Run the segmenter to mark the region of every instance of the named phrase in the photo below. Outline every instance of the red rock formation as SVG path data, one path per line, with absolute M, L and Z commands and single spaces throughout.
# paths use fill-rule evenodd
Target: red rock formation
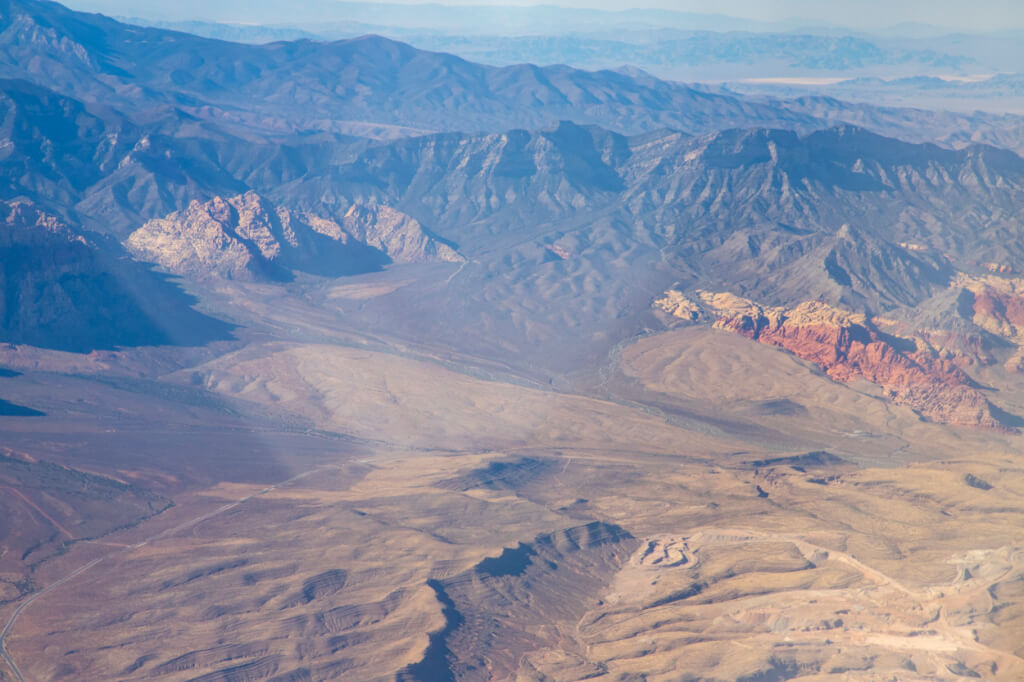
M 791 309 L 765 307 L 733 295 L 699 292 L 702 304 L 713 319 L 714 327 L 737 333 L 759 342 L 784 349 L 821 367 L 831 379 L 845 383 L 857 380 L 865 380 L 880 386 L 894 403 L 908 406 L 929 420 L 948 424 L 1004 428 L 992 413 L 992 406 L 970 378 L 951 358 L 941 356 L 923 344 L 882 333 L 863 315 L 849 313 L 816 301 L 806 302 Z

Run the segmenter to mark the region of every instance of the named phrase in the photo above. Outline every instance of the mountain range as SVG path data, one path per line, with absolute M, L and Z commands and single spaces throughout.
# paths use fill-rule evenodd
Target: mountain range
M 731 127 L 782 127 L 806 130 L 846 121 L 846 112 L 831 106 L 814 116 L 784 101 L 765 101 L 706 91 L 628 71 L 585 71 L 562 66 L 482 66 L 447 54 L 422 51 L 392 40 L 371 36 L 326 43 L 307 41 L 244 46 L 171 31 L 125 25 L 102 16 L 76 13 L 46 0 L 7 0 L 0 10 L 0 75 L 28 80 L 91 106 L 114 107 L 136 122 L 178 134 L 213 136 L 227 131 L 243 137 L 305 135 L 323 131 L 378 139 L 440 131 L 497 132 L 516 128 L 537 129 L 564 119 L 602 126 L 628 135 L 665 127 L 696 134 Z M 879 133 L 913 139 L 941 139 L 943 132 L 909 109 L 898 114 L 880 112 L 871 126 Z M 1004 117 L 978 115 L 973 122 L 978 142 L 997 136 L 1015 124 Z
M 500 337 L 511 362 L 542 352 L 549 372 L 607 353 L 608 345 L 655 322 L 650 302 L 669 289 L 730 291 L 767 306 L 797 306 L 809 300 L 892 321 L 881 339 L 945 338 L 938 349 L 970 362 L 1008 361 L 1016 342 L 985 328 L 959 294 L 992 266 L 1010 274 L 1024 271 L 1024 246 L 1016 236 L 1024 182 L 1024 162 L 1017 154 L 1021 124 L 1013 117 L 973 117 L 811 98 L 783 101 L 705 92 L 641 74 L 536 66 L 487 67 L 375 37 L 325 43 L 232 44 L 159 29 L 132 27 L 37 0 L 6 0 L 0 32 L 5 179 L 2 200 L 61 225 L 87 257 L 75 259 L 92 277 L 133 258 L 198 284 L 222 278 L 318 285 L 312 281 L 417 264 L 424 286 L 365 302 L 351 315 L 363 325 L 388 324 L 411 335 L 481 351 Z M 8 305 L 5 334 L 46 345 L 47 333 L 66 339 L 69 331 L 29 328 L 43 301 Z M 167 338 L 114 324 L 92 345 L 166 343 Z M 151 302 L 180 300 L 170 282 L 150 277 Z M 29 289 L 28 274 L 9 268 L 8 278 Z M 395 306 L 418 311 L 396 319 L 386 311 Z M 115 281 L 144 281 L 124 273 Z
M 417 48 L 450 53 L 469 60 L 495 65 L 533 64 L 562 64 L 593 70 L 635 66 L 661 78 L 714 83 L 802 85 L 803 90 L 831 94 L 828 86 L 840 79 L 869 78 L 899 79 L 960 77 L 970 79 L 1019 71 L 1021 31 L 1010 26 L 971 31 L 967 26 L 944 27 L 907 23 L 872 29 L 794 21 L 759 22 L 723 16 L 660 10 L 601 11 L 550 6 L 396 6 L 385 3 L 311 2 L 284 14 L 273 3 L 249 4 L 243 9 L 234 4 L 179 6 L 169 12 L 159 7 L 137 7 L 115 0 L 82 0 L 78 5 L 121 17 L 125 23 L 168 29 L 224 40 L 252 43 L 305 39 L 326 41 L 376 34 L 411 44 Z M 887 101 L 936 109 L 936 92 L 890 92 Z M 1000 98 L 975 99 L 975 108 L 1000 112 L 1021 110 Z M 937 105 L 970 111 L 953 96 L 943 98 Z

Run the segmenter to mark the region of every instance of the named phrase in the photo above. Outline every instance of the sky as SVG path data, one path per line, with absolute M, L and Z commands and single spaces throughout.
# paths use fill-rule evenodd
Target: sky
M 719 14 L 770 22 L 796 20 L 810 25 L 825 24 L 855 28 L 881 28 L 907 23 L 920 23 L 973 31 L 984 31 L 1024 27 L 1024 0 L 689 0 L 547 0 L 543 3 L 532 0 L 440 0 L 439 4 L 484 6 L 548 4 L 566 7 L 611 10 L 623 10 L 631 8 L 656 8 L 698 13 Z M 165 0 L 64 0 L 69 6 L 78 9 L 142 16 L 158 14 L 171 18 L 175 6 L 186 8 L 192 3 L 170 3 Z M 285 16 L 289 9 L 303 6 L 303 0 L 262 0 L 261 5 L 279 5 Z M 239 5 L 239 0 L 205 0 L 206 7 Z M 388 0 L 393 3 L 422 4 L 422 0 Z M 175 19 L 193 19 L 185 8 Z
M 527 5 L 546 4 L 570 7 L 621 10 L 631 8 L 658 8 L 700 13 L 721 14 L 763 21 L 777 21 L 794 19 L 850 26 L 866 25 L 887 26 L 911 22 L 955 27 L 976 26 L 992 30 L 1024 25 L 1024 0 L 658 0 L 549 0 L 538 2 L 531 0 L 443 0 L 438 4 L 487 5 Z M 423 0 L 395 0 L 402 3 L 419 4 Z

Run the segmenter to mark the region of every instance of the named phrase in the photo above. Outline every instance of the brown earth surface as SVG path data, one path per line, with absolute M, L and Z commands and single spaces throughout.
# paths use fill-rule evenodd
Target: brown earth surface
M 41 463 L 74 481 L 123 481 L 129 486 L 87 509 L 108 524 L 91 532 L 75 519 L 84 506 L 27 494 L 3 499 L 45 543 L 28 561 L 4 568 L 37 591 L 2 606 L 3 624 L 24 603 L 3 642 L 25 679 L 403 679 L 749 679 L 1021 679 L 1024 569 L 1024 469 L 1019 460 L 1020 436 L 1008 431 L 965 429 L 923 420 L 864 380 L 838 383 L 798 357 L 724 330 L 697 326 L 640 338 L 618 349 L 600 372 L 572 379 L 572 389 L 558 390 L 468 356 L 364 335 L 323 314 L 297 332 L 248 331 L 239 342 L 198 354 L 181 353 L 161 366 L 145 362 L 148 351 L 119 351 L 92 358 L 24 349 L 4 349 L 3 364 L 25 373 L 1 380 L 6 397 L 63 419 L 4 418 L 12 465 L 41 481 Z M 241 323 L 261 318 L 285 331 L 304 316 L 300 298 L 232 308 Z M 154 515 L 137 506 L 143 491 L 174 500 Z M 344 289 L 348 301 L 388 288 Z M 1006 397 L 1024 394 L 1024 386 L 1004 385 Z M 3 538 L 7 556 L 20 545 Z

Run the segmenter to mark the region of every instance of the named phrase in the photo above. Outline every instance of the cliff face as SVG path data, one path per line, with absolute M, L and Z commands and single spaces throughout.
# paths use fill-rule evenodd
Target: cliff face
M 808 301 L 792 308 L 767 307 L 731 294 L 699 291 L 697 301 L 691 301 L 679 292 L 670 292 L 655 303 L 659 308 L 679 318 L 693 320 L 701 316 L 709 317 L 714 327 L 742 335 L 756 341 L 781 348 L 817 365 L 831 378 L 842 383 L 865 380 L 880 386 L 891 401 L 909 407 L 928 420 L 955 425 L 1003 428 L 990 403 L 972 380 L 955 361 L 914 340 L 884 334 L 864 315 L 847 312 L 817 301 Z
M 155 263 L 175 274 L 199 278 L 213 276 L 231 279 L 253 279 L 270 274 L 272 270 L 271 259 L 279 253 L 281 247 L 266 228 L 265 215 L 260 214 L 260 220 L 254 221 L 252 215 L 240 216 L 236 208 L 218 197 L 204 205 L 194 200 L 186 210 L 173 213 L 165 218 L 151 220 L 130 235 L 125 245 L 134 256 Z
M 396 210 L 379 206 L 352 206 L 340 221 L 308 212 L 274 205 L 252 191 L 226 199 L 217 197 L 205 203 L 194 201 L 184 210 L 147 222 L 128 237 L 124 245 L 138 258 L 155 263 L 173 273 L 198 279 L 214 277 L 230 279 L 288 279 L 292 270 L 335 276 L 376 270 L 389 262 L 459 261 L 460 257 L 453 249 L 430 236 L 416 220 Z
M 399 263 L 444 262 L 459 262 L 463 259 L 454 249 L 430 235 L 417 220 L 402 212 L 383 205 L 359 205 L 353 204 L 340 221 L 342 229 L 353 238 L 387 254 L 392 261 Z

